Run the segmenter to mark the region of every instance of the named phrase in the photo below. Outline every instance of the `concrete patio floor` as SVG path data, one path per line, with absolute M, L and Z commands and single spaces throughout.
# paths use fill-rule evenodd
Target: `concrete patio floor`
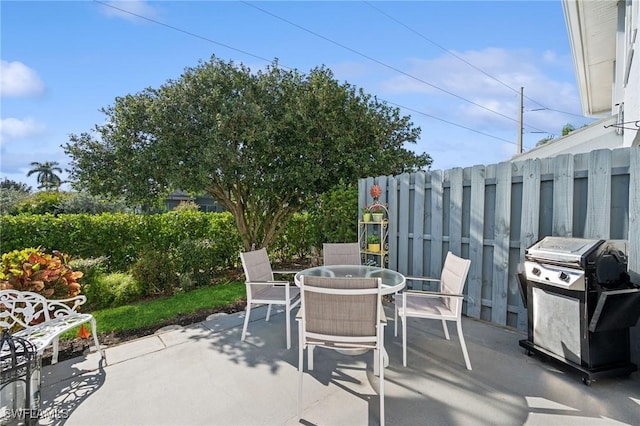
M 329 350 L 316 349 L 315 370 L 304 374 L 303 417 L 297 420 L 297 326 L 293 320 L 292 348 L 286 351 L 284 313 L 280 311 L 268 322 L 264 321 L 265 308 L 253 310 L 247 343 L 239 341 L 245 312 L 231 315 L 219 314 L 193 326 L 171 328 L 160 333 L 106 349 L 108 365 L 103 366 L 96 352 L 43 368 L 41 417 L 39 425 L 373 425 L 379 424 L 378 378 L 372 372 L 372 353 L 356 356 L 342 355 Z M 409 320 L 408 368 L 403 367 L 401 337 L 394 337 L 393 311 L 390 305 L 386 307 L 389 319 L 384 338 L 391 364 L 385 371 L 386 425 L 640 425 L 640 372 L 633 373 L 629 378 L 601 379 L 586 387 L 580 380 L 535 357 L 528 357 L 518 343 L 525 335 L 464 317 L 463 326 L 473 370 L 466 371 L 455 328 L 450 325 L 451 341 L 445 340 L 439 321 Z

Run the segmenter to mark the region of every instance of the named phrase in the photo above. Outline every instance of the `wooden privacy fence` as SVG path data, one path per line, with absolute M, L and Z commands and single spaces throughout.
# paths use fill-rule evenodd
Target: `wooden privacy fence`
M 640 284 L 640 147 L 611 150 L 599 150 L 588 153 L 464 168 L 361 179 L 359 183 L 359 208 L 371 203 L 370 188 L 375 183 L 382 187 L 381 202 L 389 204 L 389 268 L 413 276 L 439 276 L 445 253 L 449 250 L 472 261 L 466 289 L 464 314 L 468 316 L 526 331 L 527 317 L 516 278 L 519 264 L 524 260 L 525 249 L 547 235 L 591 238 L 628 240 L 629 268 L 633 281 Z

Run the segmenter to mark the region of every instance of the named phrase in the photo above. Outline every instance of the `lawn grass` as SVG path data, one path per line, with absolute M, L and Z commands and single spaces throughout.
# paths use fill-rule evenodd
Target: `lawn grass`
M 199 288 L 194 290 L 169 297 L 145 301 L 113 308 L 103 309 L 90 312 L 96 319 L 98 333 L 120 332 L 154 326 L 169 320 L 177 318 L 180 314 L 189 314 L 202 309 L 211 309 L 220 308 L 233 304 L 246 296 L 245 286 L 243 282 L 232 282 L 208 287 Z M 78 332 L 71 331 L 63 337 L 74 337 Z

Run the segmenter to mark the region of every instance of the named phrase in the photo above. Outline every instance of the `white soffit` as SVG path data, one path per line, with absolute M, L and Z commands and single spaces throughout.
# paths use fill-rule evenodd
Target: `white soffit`
M 576 78 L 579 90 L 584 114 L 588 116 L 596 116 L 611 113 L 612 107 L 612 91 L 616 50 L 617 14 L 617 0 L 588 0 L 584 1 L 568 0 L 563 0 L 562 4 L 576 72 Z

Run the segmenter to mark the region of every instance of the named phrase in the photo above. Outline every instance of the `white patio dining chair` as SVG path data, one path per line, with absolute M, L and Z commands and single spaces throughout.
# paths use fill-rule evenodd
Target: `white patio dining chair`
M 359 243 L 355 242 L 356 243 L 323 243 L 323 265 L 361 265 L 361 256 Z
M 450 339 L 446 321 L 456 321 L 457 331 L 467 370 L 472 370 L 462 330 L 461 318 L 462 306 L 464 297 L 463 292 L 471 261 L 457 256 L 448 251 L 443 267 L 440 279 L 422 277 L 413 279 L 426 281 L 439 282 L 439 288 L 438 292 L 406 290 L 395 298 L 395 337 L 398 332 L 398 316 L 402 321 L 403 366 L 407 366 L 407 318 L 411 317 L 441 320 L 446 340 Z
M 287 349 L 291 348 L 291 310 L 300 303 L 300 290 L 296 287 L 291 285 L 289 281 L 278 281 L 274 280 L 274 274 L 266 249 L 264 248 L 258 250 L 240 253 L 246 281 L 247 302 L 246 311 L 241 340 L 245 341 L 252 305 L 258 305 L 267 304 L 268 306 L 266 317 L 266 321 L 269 321 L 272 305 L 284 305 L 286 313 L 286 335 Z
M 374 349 L 374 371 L 379 373 L 380 424 L 384 426 L 384 369 L 382 352 L 384 348 L 384 328 L 386 321 L 381 301 L 381 290 L 382 282 L 380 278 L 345 278 L 302 276 L 300 281 L 301 299 L 301 307 L 297 316 L 299 323 L 299 353 L 298 368 L 299 372 L 298 419 L 302 414 L 303 374 L 304 365 L 303 361 L 305 348 L 307 349 L 308 369 L 313 371 L 313 351 L 316 346 L 335 350 Z

